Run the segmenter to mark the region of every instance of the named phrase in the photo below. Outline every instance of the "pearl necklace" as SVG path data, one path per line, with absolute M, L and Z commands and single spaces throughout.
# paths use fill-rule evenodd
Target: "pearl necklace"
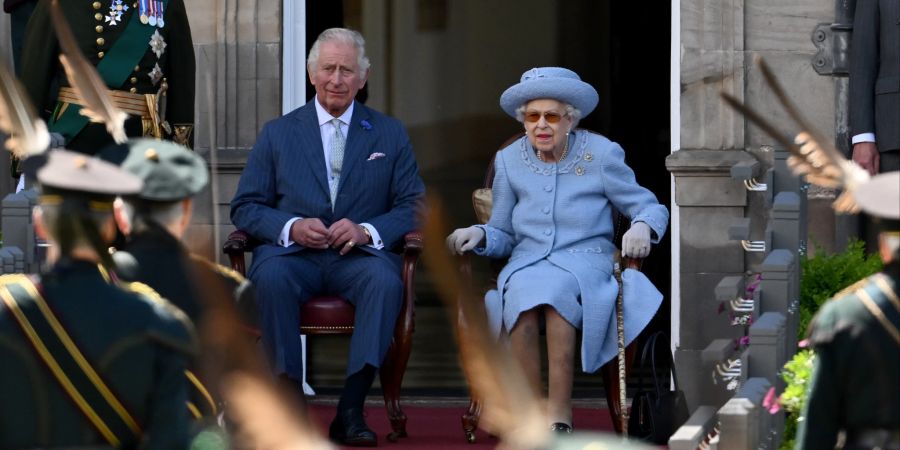
M 563 161 L 567 155 L 569 149 L 568 145 L 569 141 L 569 132 L 566 135 L 566 141 L 564 149 L 559 159 L 556 161 L 557 163 Z M 547 162 L 544 157 L 541 150 L 535 149 L 535 152 L 538 158 L 542 162 Z

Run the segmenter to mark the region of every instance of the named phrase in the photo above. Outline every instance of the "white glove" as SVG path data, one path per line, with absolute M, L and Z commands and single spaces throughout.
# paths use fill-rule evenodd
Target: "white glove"
M 59 133 L 55 132 L 50 132 L 50 142 L 49 149 L 59 148 L 63 148 L 65 145 L 65 139 L 63 135 Z
M 470 227 L 457 229 L 448 236 L 445 242 L 452 253 L 460 255 L 475 248 L 485 236 L 484 230 L 479 227 L 471 226 Z
M 622 241 L 622 255 L 626 257 L 637 258 L 643 258 L 649 255 L 651 239 L 650 240 L 651 231 L 650 226 L 643 222 L 635 222 L 623 236 Z

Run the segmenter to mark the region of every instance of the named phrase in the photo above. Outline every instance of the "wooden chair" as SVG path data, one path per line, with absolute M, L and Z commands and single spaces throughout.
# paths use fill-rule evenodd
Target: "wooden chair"
M 615 358 L 600 368 L 606 393 L 608 407 L 613 420 L 614 429 L 620 435 L 624 429 L 623 422 L 622 406 L 619 397 L 619 387 L 618 360 Z M 478 427 L 481 414 L 482 406 L 480 399 L 471 397 L 467 411 L 461 417 L 462 425 L 466 440 L 470 443 L 475 443 L 475 431 Z M 629 219 L 614 209 L 613 213 L 614 227 L 614 242 L 617 248 L 621 247 L 622 236 L 631 224 Z M 470 254 L 459 256 L 460 271 L 464 282 L 472 282 Z M 640 270 L 643 259 L 627 258 L 623 257 L 617 252 L 617 258 L 623 270 L 629 268 Z M 494 162 L 495 158 L 491 158 L 484 180 L 483 188 L 490 189 L 493 184 L 494 174 Z M 626 373 L 633 363 L 636 339 L 626 347 L 625 355 L 626 361 Z M 496 286 L 496 278 L 506 261 L 491 260 L 492 277 L 491 282 Z M 466 333 L 466 320 L 460 307 L 458 325 L 459 333 Z M 519 133 L 506 141 L 498 150 L 505 148 L 523 136 L 525 133 Z M 486 212 L 483 206 L 473 202 L 476 214 L 484 216 Z
M 417 231 L 406 234 L 402 252 L 402 263 L 403 301 L 396 324 L 391 347 L 380 369 L 380 377 L 387 414 L 391 424 L 392 430 L 387 437 L 392 442 L 407 436 L 406 426 L 407 418 L 400 405 L 399 399 L 402 380 L 407 366 L 411 350 L 414 327 L 414 278 L 417 261 L 423 247 L 422 235 Z M 302 307 L 301 311 L 298 332 L 305 335 L 319 335 L 352 334 L 354 327 L 354 307 L 346 299 L 330 296 L 310 298 Z M 232 268 L 240 273 L 245 274 L 245 254 L 261 243 L 242 230 L 236 230 L 229 235 L 222 249 L 229 256 Z M 252 330 L 258 335 L 260 330 Z

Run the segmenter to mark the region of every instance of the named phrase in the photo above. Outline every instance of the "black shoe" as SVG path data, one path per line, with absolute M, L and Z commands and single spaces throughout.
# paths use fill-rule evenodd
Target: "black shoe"
M 550 431 L 559 434 L 571 434 L 573 431 L 573 427 L 570 425 L 562 422 L 558 422 L 550 425 Z
M 377 446 L 377 436 L 365 423 L 362 409 L 358 408 L 346 408 L 348 409 L 338 411 L 336 416 L 329 428 L 329 438 L 335 443 L 346 446 L 363 447 L 373 447 Z

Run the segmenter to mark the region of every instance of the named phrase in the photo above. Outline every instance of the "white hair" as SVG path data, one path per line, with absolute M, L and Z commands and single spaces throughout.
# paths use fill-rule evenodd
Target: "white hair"
M 357 62 L 360 74 L 366 73 L 370 66 L 370 62 L 365 51 L 365 40 L 361 34 L 357 31 L 344 28 L 331 28 L 322 32 L 318 37 L 310 49 L 307 62 L 307 69 L 311 70 L 317 65 L 320 51 L 321 44 L 325 42 L 338 42 L 354 46 L 357 52 Z
M 572 121 L 572 129 L 576 128 L 582 117 L 582 112 L 569 103 L 561 102 L 564 105 L 565 115 L 569 117 Z M 525 111 L 527 110 L 527 105 L 531 101 L 524 103 L 515 110 L 516 115 L 516 119 L 520 122 L 524 122 Z

